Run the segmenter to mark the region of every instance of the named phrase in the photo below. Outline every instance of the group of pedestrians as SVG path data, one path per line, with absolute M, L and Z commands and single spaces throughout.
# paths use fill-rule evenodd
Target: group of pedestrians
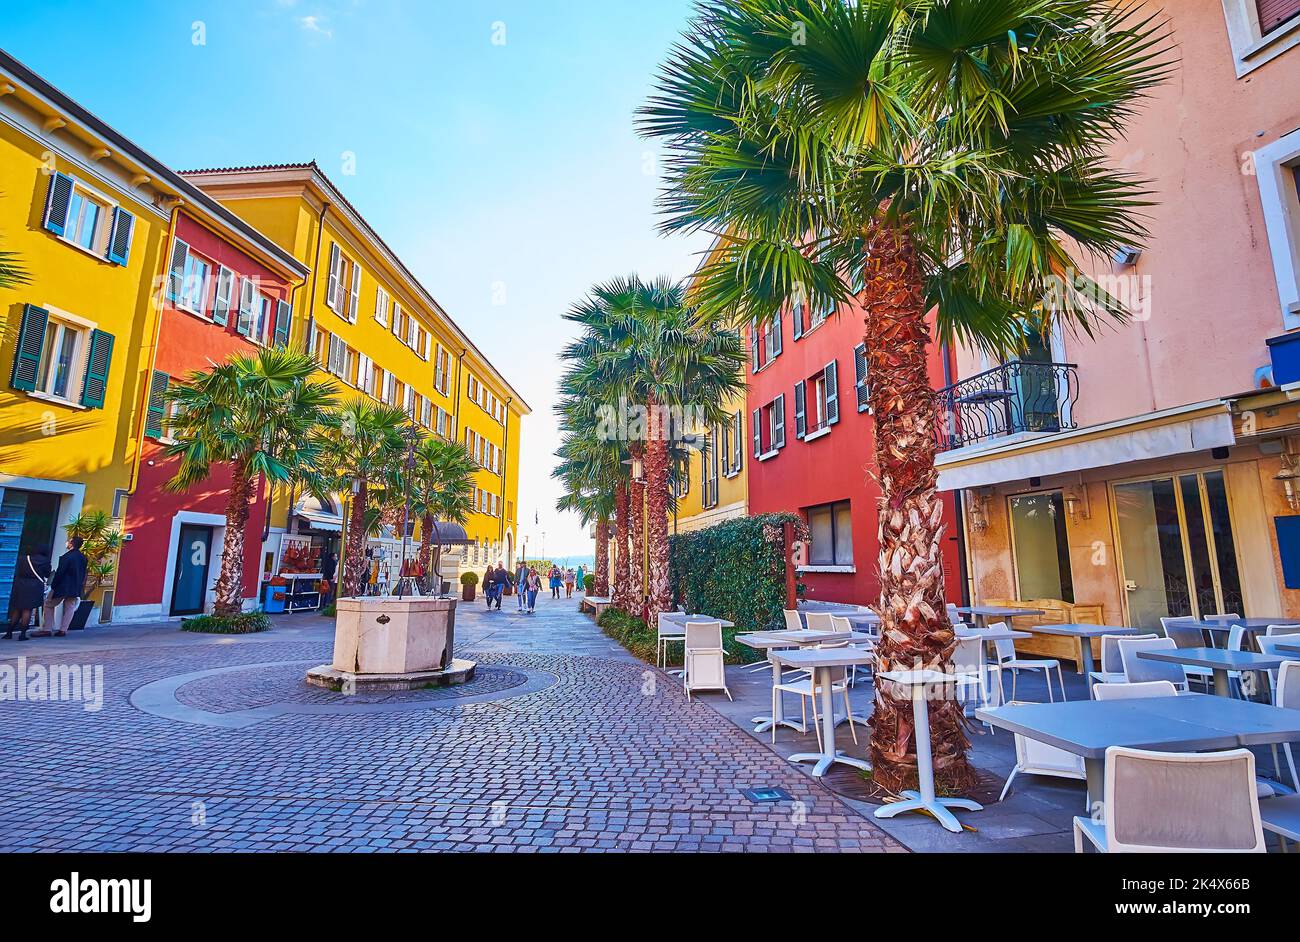
M 483 577 L 484 593 L 487 610 L 501 610 L 502 602 L 507 586 L 515 586 L 518 610 L 530 614 L 535 613 L 536 598 L 542 587 L 542 577 L 537 568 L 521 561 L 512 575 L 499 561 L 496 566 L 488 566 Z M 560 588 L 564 588 L 566 598 L 571 598 L 575 585 L 582 582 L 585 576 L 585 567 L 563 569 L 553 565 L 547 577 L 553 598 L 560 598 Z
M 67 542 L 66 551 L 60 558 L 56 568 L 52 567 L 50 550 L 36 549 L 22 555 L 17 562 L 9 599 L 8 626 L 1 640 L 11 640 L 15 631 L 19 632 L 19 641 L 29 640 L 28 632 L 33 612 L 43 607 L 42 625 L 55 637 L 65 636 L 80 603 L 86 580 L 87 560 L 81 549 L 84 540 L 79 536 L 73 536 Z

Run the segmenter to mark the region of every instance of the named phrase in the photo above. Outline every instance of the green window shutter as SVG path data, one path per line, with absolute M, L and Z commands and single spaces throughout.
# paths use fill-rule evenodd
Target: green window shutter
M 164 397 L 169 385 L 169 375 L 161 371 L 154 371 L 148 400 L 145 430 L 146 437 L 158 438 L 162 436 L 164 431 L 166 414 L 166 401 Z
M 81 400 L 82 405 L 102 409 L 105 399 L 114 341 L 114 335 L 100 330 L 93 330 L 91 336 L 87 367 Z
M 61 236 L 65 234 L 71 198 L 73 190 L 73 180 L 70 176 L 60 173 L 53 173 L 50 178 L 43 224 L 47 230 L 56 235 Z
M 24 308 L 20 326 L 11 377 L 11 385 L 14 389 L 30 392 L 36 389 L 37 372 L 42 351 L 48 318 L 48 311 L 27 303 Z
M 274 331 L 274 346 L 279 347 L 287 347 L 289 341 L 292 312 L 291 305 L 284 301 L 277 301 Z
M 804 439 L 806 432 L 806 381 L 800 380 L 794 386 L 795 434 L 796 439 Z
M 826 366 L 824 375 L 825 377 L 824 384 L 826 403 L 825 419 L 828 426 L 839 423 L 838 373 L 837 362 L 833 360 Z
M 135 216 L 119 207 L 113 210 L 111 231 L 106 256 L 108 260 L 118 265 L 126 266 L 128 260 Z

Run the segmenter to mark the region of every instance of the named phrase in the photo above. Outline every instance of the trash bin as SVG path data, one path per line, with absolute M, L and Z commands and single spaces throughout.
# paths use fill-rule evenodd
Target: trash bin
M 287 586 L 281 585 L 268 584 L 265 588 L 264 597 L 264 611 L 269 614 L 283 613 L 286 608 Z

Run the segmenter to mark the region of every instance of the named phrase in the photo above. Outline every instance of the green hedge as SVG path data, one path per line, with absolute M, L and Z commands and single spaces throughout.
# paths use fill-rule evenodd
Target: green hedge
M 781 539 L 782 525 L 787 522 L 795 523 L 795 539 L 807 539 L 806 523 L 796 513 L 775 513 L 731 519 L 705 529 L 680 533 L 670 538 L 671 579 L 674 595 L 690 612 L 706 614 L 733 621 L 737 628 L 729 633 L 781 628 L 785 625 L 782 613 L 785 603 L 785 551 Z
M 609 606 L 603 611 L 597 623 L 605 634 L 626 648 L 637 657 L 650 663 L 656 663 L 657 632 L 646 624 L 642 619 Z M 741 629 L 724 629 L 724 649 L 727 653 L 724 661 L 729 664 L 741 664 L 752 663 L 762 659 L 762 653 L 734 641 L 734 635 Z M 668 647 L 668 664 L 680 666 L 682 659 L 682 643 L 676 642 Z
M 213 615 L 203 615 L 182 619 L 181 626 L 182 631 L 202 633 L 235 634 L 257 633 L 270 629 L 270 620 L 263 611 L 253 611 L 230 617 L 220 617 Z

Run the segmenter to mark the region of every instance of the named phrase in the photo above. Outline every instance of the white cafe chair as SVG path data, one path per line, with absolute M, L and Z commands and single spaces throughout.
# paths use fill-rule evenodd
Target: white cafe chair
M 1177 646 L 1171 638 L 1163 638 L 1121 638 L 1118 643 L 1122 665 L 1127 683 L 1139 683 L 1148 681 L 1165 680 L 1170 682 L 1181 691 L 1188 690 L 1188 678 L 1182 664 L 1144 659 L 1137 656 L 1140 651 L 1157 651 L 1174 650 Z
M 1046 743 L 1017 734 L 1013 734 L 1015 739 L 1016 763 L 1005 783 L 998 800 L 1004 800 L 1017 774 L 1028 774 L 1050 776 L 1082 781 L 1086 779 L 1085 765 L 1082 757 Z M 1013 701 L 1005 705 L 1011 707 L 1026 705 L 1021 701 Z M 1087 807 L 1087 796 L 1085 792 L 1085 810 Z
M 719 621 L 687 622 L 685 628 L 684 686 L 689 700 L 693 691 L 712 690 L 721 690 L 726 693 L 729 699 L 734 699 L 727 688 L 725 673 L 725 653 L 722 640 L 722 627 Z
M 1300 710 L 1300 660 L 1292 660 L 1283 663 L 1279 671 L 1279 678 L 1274 689 L 1275 696 L 1274 701 L 1275 705 L 1281 708 Z M 1300 777 L 1297 777 L 1297 769 L 1290 742 L 1281 745 L 1286 757 L 1294 789 L 1300 793 Z
M 1123 638 L 1138 639 L 1149 639 L 1158 637 L 1153 634 L 1129 635 L 1108 635 L 1101 636 L 1101 661 L 1100 670 L 1091 672 L 1090 676 L 1093 681 L 1100 683 L 1123 683 L 1127 680 L 1120 657 L 1120 650 L 1117 642 Z
M 783 609 L 783 613 L 785 630 L 791 630 L 795 631 L 804 630 L 803 623 L 797 610 L 789 610 Z
M 846 617 L 840 616 L 831 616 L 832 630 L 839 632 L 856 632 L 853 623 Z M 874 661 L 869 665 L 855 665 L 849 669 L 849 687 L 855 687 L 857 674 L 860 669 L 870 677 L 874 675 Z M 851 647 L 868 651 L 874 655 L 875 645 L 873 640 L 849 641 Z
M 816 630 L 831 631 L 834 630 L 832 618 L 835 616 L 827 612 L 808 612 L 805 616 L 807 620 L 807 630 Z
M 1213 646 L 1205 640 L 1205 632 L 1197 626 L 1190 623 L 1193 619 L 1185 617 L 1162 617 L 1160 621 L 1166 637 L 1172 640 L 1177 648 L 1187 649 Z M 1189 681 L 1195 679 L 1210 688 L 1213 684 L 1213 669 L 1196 665 L 1185 665 L 1184 670 Z
M 1019 671 L 1043 671 L 1050 703 L 1054 701 L 1050 673 L 1054 669 L 1057 673 L 1063 701 L 1067 700 L 1064 689 L 1063 676 L 1059 660 L 1047 658 L 1021 658 L 1016 651 L 1012 638 L 994 641 L 998 670 L 1009 670 L 1012 674 L 1012 700 L 1016 700 L 1016 682 Z M 989 628 L 995 630 L 1008 628 L 1007 623 L 996 623 Z
M 1208 753 L 1167 753 L 1112 746 L 1106 749 L 1103 797 L 1104 821 L 1083 817 L 1074 818 L 1075 853 L 1083 853 L 1085 837 L 1097 851 L 1116 853 L 1264 853 L 1265 846 L 1255 781 L 1255 760 L 1248 748 Z
M 1002 682 L 1000 665 L 988 663 L 985 653 L 985 642 L 979 637 L 960 638 L 951 659 L 953 665 L 957 696 L 964 700 L 970 688 L 974 684 L 977 704 L 983 708 L 990 707 L 994 688 L 998 691 L 998 702 L 1002 701 Z
M 1094 685 L 1094 698 L 1099 701 L 1177 696 L 1179 692 L 1175 684 L 1167 680 L 1156 680 L 1154 681 L 1129 683 L 1123 681 L 1099 683 Z
M 667 669 L 667 649 L 669 644 L 678 643 L 684 643 L 686 639 L 686 633 L 684 625 L 667 617 L 670 613 L 662 612 L 658 615 L 656 648 L 657 666 L 663 669 Z

